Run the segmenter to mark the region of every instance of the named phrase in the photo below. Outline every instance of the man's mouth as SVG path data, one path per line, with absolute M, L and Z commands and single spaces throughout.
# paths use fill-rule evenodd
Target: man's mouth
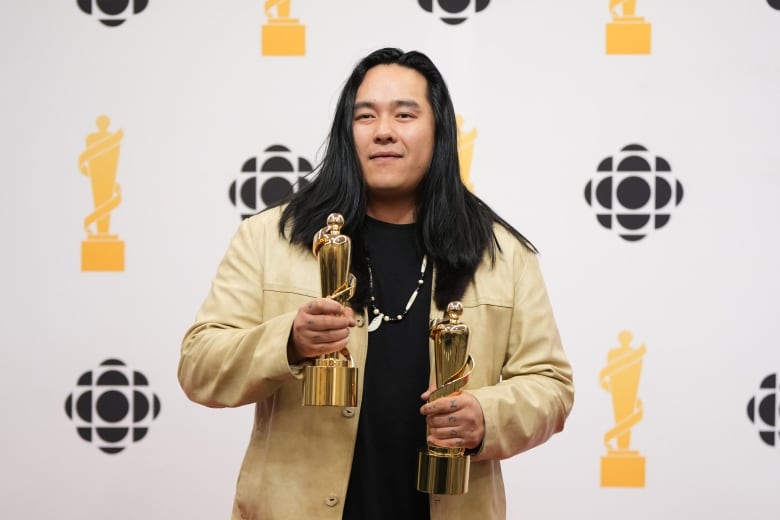
M 400 154 L 392 152 L 378 152 L 370 155 L 370 159 L 392 158 L 400 158 L 401 156 Z

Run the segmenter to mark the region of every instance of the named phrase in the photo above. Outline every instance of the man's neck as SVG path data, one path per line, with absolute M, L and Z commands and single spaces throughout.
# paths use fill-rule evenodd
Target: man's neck
M 413 202 L 409 203 L 401 203 L 397 201 L 390 203 L 375 200 L 368 203 L 367 212 L 368 216 L 380 221 L 393 224 L 409 224 L 415 222 L 415 206 Z

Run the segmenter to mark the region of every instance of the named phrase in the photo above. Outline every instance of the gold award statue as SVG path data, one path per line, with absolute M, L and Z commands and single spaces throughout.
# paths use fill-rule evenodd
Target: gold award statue
M 651 24 L 647 23 L 643 17 L 635 16 L 635 8 L 636 0 L 610 0 L 610 9 L 613 19 L 611 23 L 607 24 L 606 37 L 606 54 L 651 54 Z
M 269 22 L 262 27 L 261 55 L 266 56 L 305 56 L 305 25 L 300 24 L 298 19 L 290 17 L 290 0 L 266 0 L 264 4 L 264 10 Z
M 88 135 L 86 139 L 86 148 L 79 157 L 78 164 L 80 172 L 91 179 L 94 209 L 84 220 L 84 228 L 87 233 L 87 239 L 82 241 L 81 254 L 81 271 L 124 271 L 124 242 L 118 239 L 118 236 L 109 232 L 110 218 L 111 212 L 121 203 L 121 190 L 116 178 L 120 147 L 123 134 L 121 129 L 113 133 L 108 130 L 110 119 L 102 114 L 96 120 L 98 131 Z
M 458 393 L 466 384 L 474 366 L 474 361 L 468 352 L 469 330 L 468 326 L 459 321 L 463 311 L 462 303 L 457 301 L 449 303 L 443 319 L 430 320 L 430 336 L 434 342 L 435 381 L 437 387 L 429 397 L 428 402 L 450 395 Z M 470 456 L 465 454 L 465 448 L 447 448 L 428 444 L 427 448 L 418 452 L 417 490 L 433 494 L 465 494 L 468 490 Z
M 631 430 L 643 417 L 642 402 L 638 398 L 638 389 L 643 357 L 646 351 L 644 344 L 638 348 L 630 348 L 632 336 L 629 331 L 622 331 L 618 336 L 621 345 L 608 351 L 608 364 L 600 372 L 600 383 L 603 389 L 611 392 L 615 424 L 603 437 L 608 454 L 601 459 L 601 487 L 645 487 L 645 458 L 640 455 L 638 451 L 630 449 Z
M 358 370 L 349 351 L 345 347 L 342 351 L 325 354 L 316 359 L 313 365 L 305 367 L 303 382 L 303 405 L 357 407 Z M 333 299 L 344 305 L 354 295 L 355 277 L 349 271 L 351 256 L 351 242 L 348 236 L 341 234 L 340 230 L 344 224 L 343 216 L 335 212 L 327 216 L 327 227 L 323 228 L 314 235 L 312 251 L 319 261 L 322 296 Z

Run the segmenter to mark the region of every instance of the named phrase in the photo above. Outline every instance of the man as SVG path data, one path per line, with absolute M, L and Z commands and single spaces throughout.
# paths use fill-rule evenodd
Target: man
M 562 429 L 573 402 L 572 370 L 564 354 L 532 244 L 464 187 L 459 174 L 455 114 L 444 80 L 432 62 L 422 53 L 380 48 L 358 63 L 342 90 L 328 140 L 327 151 L 315 180 L 284 204 L 245 220 L 233 239 L 194 324 L 183 339 L 179 373 L 180 383 L 190 399 L 210 407 L 256 405 L 254 426 L 237 485 L 232 519 L 339 519 L 504 519 L 505 499 L 499 461 L 540 444 Z M 430 317 L 438 317 L 454 299 L 463 303 L 462 321 L 471 328 L 470 350 L 476 365 L 463 392 L 426 404 L 432 383 L 428 329 Z M 348 348 L 359 368 L 359 405 L 355 408 L 301 406 L 301 373 L 314 357 Z M 314 236 L 334 210 L 345 217 L 344 233 L 352 239 L 352 271 L 357 278 L 357 289 L 348 307 L 320 296 L 319 271 L 310 247 Z M 427 495 L 416 491 L 417 451 L 427 444 L 467 448 L 472 455 L 469 492 L 461 495 Z

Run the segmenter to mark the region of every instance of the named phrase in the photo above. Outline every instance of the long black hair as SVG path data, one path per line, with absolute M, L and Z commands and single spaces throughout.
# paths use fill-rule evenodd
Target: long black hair
M 364 308 L 368 301 L 368 285 L 364 235 L 364 222 L 367 206 L 366 188 L 355 147 L 352 126 L 356 93 L 368 70 L 378 65 L 395 64 L 415 70 L 426 79 L 428 100 L 433 109 L 435 125 L 434 147 L 430 165 L 419 186 L 416 202 L 416 217 L 419 244 L 436 266 L 435 303 L 442 310 L 451 301 L 462 297 L 486 251 L 493 263 L 500 248 L 493 230 L 494 222 L 502 225 L 533 253 L 537 250 L 524 236 L 499 216 L 484 202 L 468 190 L 461 180 L 457 148 L 457 124 L 452 100 L 441 73 L 426 55 L 417 51 L 404 52 L 395 48 L 384 48 L 372 52 L 358 63 L 345 83 L 338 101 L 323 160 L 315 170 L 316 178 L 287 199 L 279 224 L 279 232 L 292 243 L 310 248 L 314 234 L 326 224 L 327 214 L 341 212 L 345 221 L 343 232 L 353 240 L 352 270 L 358 279 L 358 289 L 350 304 L 357 308 Z

